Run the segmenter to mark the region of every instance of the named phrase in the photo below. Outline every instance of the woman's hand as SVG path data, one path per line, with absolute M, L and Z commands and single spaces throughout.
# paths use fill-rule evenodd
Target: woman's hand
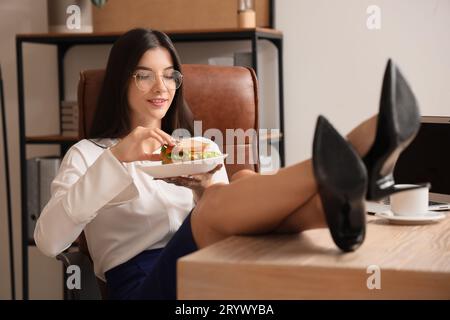
M 161 147 L 162 144 L 174 145 L 175 143 L 173 138 L 162 130 L 158 128 L 147 128 L 138 126 L 122 140 L 110 149 L 112 153 L 120 162 L 126 162 L 152 160 L 152 155 L 154 151 Z
M 212 184 L 211 180 L 214 173 L 221 169 L 223 165 L 219 163 L 215 168 L 203 174 L 190 175 L 186 176 L 181 176 L 166 178 L 157 178 L 154 180 L 162 180 L 168 183 L 174 184 L 178 186 L 186 187 L 194 191 L 194 199 L 196 203 L 198 199 L 200 199 L 205 189 Z

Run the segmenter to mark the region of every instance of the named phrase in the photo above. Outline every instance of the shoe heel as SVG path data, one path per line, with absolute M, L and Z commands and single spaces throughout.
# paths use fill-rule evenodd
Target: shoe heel
M 317 121 L 313 147 L 313 166 L 322 205 L 330 232 L 334 242 L 344 252 L 352 251 L 361 245 L 364 240 L 366 223 L 365 218 L 365 205 L 364 200 L 367 189 L 367 179 L 366 168 L 356 152 L 325 118 L 320 116 Z
M 402 151 L 410 144 L 415 137 L 420 127 L 420 115 L 418 106 L 413 93 L 405 79 L 399 70 L 391 60 L 389 60 L 384 75 L 380 103 L 376 135 L 373 146 L 363 160 L 367 168 L 369 181 L 367 196 L 367 200 L 378 200 L 391 194 L 395 191 L 394 187 L 395 183 L 393 175 L 395 164 Z

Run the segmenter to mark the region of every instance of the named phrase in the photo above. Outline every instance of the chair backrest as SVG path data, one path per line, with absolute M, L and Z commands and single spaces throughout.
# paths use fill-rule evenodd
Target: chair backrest
M 183 83 L 185 98 L 194 115 L 194 120 L 201 120 L 201 136 L 209 129 L 216 128 L 222 133 L 223 143 L 216 139 L 223 152 L 229 153 L 226 163 L 226 168 L 229 178 L 237 171 L 244 169 L 258 171 L 257 142 L 257 136 L 246 135 L 244 140 L 231 137 L 226 138 L 227 129 L 241 129 L 245 132 L 250 129 L 258 130 L 258 91 L 257 80 L 254 72 L 251 68 L 202 65 L 182 65 L 184 79 Z M 80 114 L 79 122 L 80 138 L 85 138 L 89 136 L 89 131 L 91 127 L 98 99 L 104 76 L 104 70 L 89 70 L 81 73 L 78 91 L 78 102 Z

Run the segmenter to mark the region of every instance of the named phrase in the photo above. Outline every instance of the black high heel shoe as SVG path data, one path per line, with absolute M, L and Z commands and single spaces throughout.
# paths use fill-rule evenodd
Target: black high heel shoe
M 420 127 L 420 116 L 419 109 L 412 91 L 403 76 L 393 62 L 389 59 L 385 72 L 383 80 L 376 134 L 374 143 L 368 153 L 363 159 L 367 169 L 369 181 L 367 193 L 367 200 L 379 200 L 394 193 L 417 188 L 418 187 L 401 187 L 395 186 L 393 171 L 397 160 L 401 152 L 409 145 L 416 135 Z
M 323 116 L 319 116 L 316 126 L 313 147 L 313 164 L 314 172 L 318 186 L 319 193 L 329 229 L 335 243 L 344 252 L 353 251 L 361 245 L 364 240 L 366 224 L 365 215 L 365 198 L 367 186 L 367 173 L 363 162 L 357 153 Z

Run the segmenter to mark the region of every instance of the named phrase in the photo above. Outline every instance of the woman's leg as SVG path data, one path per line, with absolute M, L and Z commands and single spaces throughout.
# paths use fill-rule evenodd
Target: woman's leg
M 290 233 L 303 231 L 316 228 L 326 227 L 325 218 L 319 196 L 317 193 L 303 205 L 299 207 L 282 221 L 273 231 L 276 233 Z M 369 150 L 375 137 L 377 116 L 374 116 L 365 121 L 350 132 L 347 136 L 348 140 L 360 156 L 364 156 Z
M 200 247 L 210 244 L 233 234 L 249 234 L 269 232 L 282 221 L 285 217 L 310 198 L 316 191 L 316 185 L 313 173 L 311 159 L 286 168 L 280 169 L 276 175 L 257 175 L 236 180 L 227 185 L 223 184 L 215 184 L 206 189 L 194 210 L 191 218 L 194 237 Z
M 326 221 L 321 202 L 320 196 L 317 193 L 303 205 L 298 208 L 292 213 L 283 220 L 273 231 L 275 233 L 296 233 L 308 230 L 327 227 Z
M 193 234 L 197 244 L 201 248 L 223 239 L 231 235 L 242 234 L 259 234 L 273 231 L 282 224 L 285 219 L 291 215 L 295 214 L 299 216 L 306 212 L 311 214 L 300 217 L 290 218 L 300 223 L 305 230 L 314 226 L 326 226 L 320 207 L 320 202 L 317 195 L 317 188 L 310 159 L 297 164 L 281 169 L 275 175 L 255 175 L 235 180 L 228 185 L 216 184 L 207 189 L 195 208 L 191 218 Z M 367 153 L 374 140 L 376 124 L 376 117 L 372 117 L 355 128 L 347 137 L 361 156 Z

